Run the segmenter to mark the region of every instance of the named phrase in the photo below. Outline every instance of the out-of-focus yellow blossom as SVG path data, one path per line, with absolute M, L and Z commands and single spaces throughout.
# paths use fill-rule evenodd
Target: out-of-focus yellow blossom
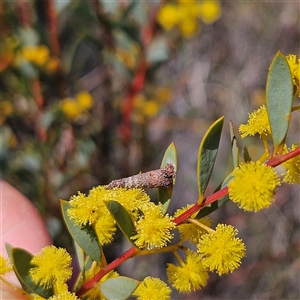
M 203 1 L 199 3 L 199 15 L 200 15 L 203 22 L 207 24 L 210 24 L 214 22 L 220 18 L 222 12 L 220 2 L 218 1 Z
M 282 163 L 282 165 L 285 169 L 286 170 L 283 177 L 283 182 L 285 182 L 291 184 L 300 184 L 300 155 L 298 155 L 294 157 L 286 161 L 287 162 Z M 284 154 L 297 149 L 300 145 L 293 144 L 290 150 L 285 144 L 283 152 Z
M 27 45 L 23 46 L 21 54 L 24 59 L 40 67 L 46 64 L 46 63 L 50 56 L 50 52 L 48 47 L 44 45 L 37 45 L 39 46 L 31 45 Z
M 5 100 L 0 102 L 0 113 L 1 111 L 0 118 L 0 125 L 2 125 L 4 123 L 8 116 L 10 116 L 13 111 L 13 106 L 11 102 L 7 100 Z
M 60 103 L 60 107 L 63 113 L 70 119 L 74 119 L 79 116 L 82 112 L 82 107 L 72 98 L 64 98 Z
M 293 79 L 293 82 L 297 89 L 296 92 L 296 94 L 299 98 L 300 96 L 300 59 L 297 60 L 297 56 L 292 54 L 291 54 L 286 57 L 288 64 L 289 64 Z
M 171 290 L 166 283 L 161 280 L 160 279 L 148 276 L 142 281 L 134 292 L 133 295 L 138 298 L 136 299 L 139 300 L 170 300 Z
M 160 25 L 167 30 L 169 30 L 177 25 L 183 37 L 189 37 L 195 34 L 199 29 L 198 19 L 200 18 L 205 24 L 210 24 L 216 21 L 221 15 L 221 6 L 219 1 L 184 1 L 180 0 L 175 3 L 168 3 L 163 6 L 159 11 L 157 16 L 157 20 Z
M 82 91 L 76 95 L 75 99 L 71 98 L 67 98 L 63 99 L 60 103 L 60 107 L 63 113 L 70 119 L 75 119 L 81 115 L 84 111 L 90 109 L 93 105 L 93 98 L 90 93 L 86 92 L 87 91 Z
M 143 107 L 143 111 L 145 115 L 146 116 L 151 117 L 155 116 L 158 112 L 159 110 L 159 106 L 157 102 L 153 100 L 149 100 L 145 102 Z
M 157 20 L 160 25 L 167 30 L 171 29 L 172 28 L 179 23 L 180 17 L 180 12 L 177 6 L 177 5 L 169 3 L 168 3 L 162 7 L 159 11 L 157 16 Z
M 199 27 L 197 19 L 190 18 L 186 17 L 187 18 L 184 18 L 182 22 L 178 25 L 181 33 L 184 37 L 190 37 L 196 33 L 199 29 Z
M 82 91 L 76 95 L 76 100 L 79 105 L 80 106 L 85 109 L 90 109 L 93 105 L 93 98 L 90 93 L 86 92 L 87 91 Z

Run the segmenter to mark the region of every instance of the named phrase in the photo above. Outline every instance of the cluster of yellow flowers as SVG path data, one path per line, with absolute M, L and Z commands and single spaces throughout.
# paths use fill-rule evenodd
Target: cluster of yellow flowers
M 77 118 L 92 107 L 94 102 L 93 98 L 90 93 L 86 92 L 87 91 L 82 91 L 75 96 L 75 98 L 67 98 L 63 99 L 60 103 L 60 108 L 61 110 L 65 115 L 68 119 L 73 120 Z
M 169 251 L 174 254 L 177 263 L 167 263 L 166 274 L 170 285 L 181 293 L 187 293 L 198 290 L 206 286 L 209 276 L 209 272 L 216 272 L 219 276 L 232 272 L 240 266 L 242 258 L 246 255 L 245 244 L 237 237 L 238 231 L 232 225 L 219 224 L 213 230 L 209 217 L 198 219 L 197 215 L 202 206 L 198 202 L 179 209 L 171 217 L 166 211 L 166 207 L 161 203 L 155 204 L 143 189 L 118 187 L 110 189 L 106 186 L 99 186 L 92 189 L 87 195 L 80 193 L 71 197 L 66 214 L 72 225 L 81 229 L 88 227 L 94 232 L 96 240 L 102 251 L 102 246 L 112 243 L 118 225 L 134 246 L 131 253 L 135 256 Z M 261 159 L 257 161 L 246 161 L 239 164 L 233 171 L 228 186 L 219 191 L 227 191 L 230 200 L 246 211 L 256 212 L 270 206 L 274 199 L 274 195 L 281 182 L 286 182 L 290 184 L 300 184 L 300 153 L 281 164 L 286 171 L 280 177 L 275 170 Z M 36 285 L 53 289 L 55 295 L 48 299 L 79 300 L 76 294 L 69 292 L 66 282 L 72 276 L 71 258 L 65 249 L 48 246 L 32 258 L 30 268 L 28 272 L 31 279 Z M 100 263 L 94 261 L 90 263 L 90 269 L 85 271 L 80 280 L 82 285 L 77 294 L 88 299 L 106 299 L 101 290 L 102 284 L 108 279 L 121 277 L 113 270 L 118 264 L 108 264 L 103 257 Z M 147 277 L 135 287 L 132 295 L 139 300 L 148 300 L 150 294 L 152 300 L 170 300 L 171 290 L 170 286 L 158 278 Z M 267 148 L 266 139 L 271 136 L 271 131 L 266 107 L 263 105 L 257 110 L 250 114 L 248 123 L 240 125 L 239 130 L 243 138 L 250 135 L 259 134 Z M 77 94 L 76 100 L 67 98 L 62 101 L 61 108 L 63 112 L 71 118 L 76 118 L 83 110 L 91 107 L 93 102 L 91 96 L 85 92 Z M 0 280 L 4 280 L 1 276 L 13 270 L 8 260 L 0 256 Z M 283 154 L 299 149 L 299 145 L 293 144 L 290 149 L 282 144 L 282 150 Z M 290 65 L 295 85 L 298 81 L 297 68 Z M 110 204 L 116 205 L 120 209 L 117 216 L 111 208 Z M 132 256 L 124 254 L 114 261 L 123 261 Z M 174 239 L 175 229 L 179 234 L 179 241 Z M 33 294 L 33 299 L 45 299 L 38 295 Z M 181 219 L 186 213 L 190 213 L 188 217 Z M 90 288 L 82 288 L 86 283 Z M 125 227 L 130 229 L 130 233 L 126 232 Z M 74 109 L 74 102 L 79 108 Z M 100 274 L 98 281 L 94 278 Z
M 160 25 L 167 30 L 176 27 L 179 29 L 181 34 L 185 37 L 189 37 L 195 34 L 199 29 L 199 24 L 198 19 L 200 18 L 204 24 L 210 24 L 216 21 L 221 15 L 221 6 L 219 1 L 199 1 L 192 0 L 188 1 L 182 0 L 178 0 L 177 2 L 171 3 L 167 3 L 163 6 L 161 8 L 157 16 L 157 20 Z
M 59 60 L 57 57 L 53 56 L 50 55 L 50 51 L 48 47 L 44 45 L 24 45 L 21 49 L 19 53 L 17 55 L 15 59 L 15 65 L 21 64 L 20 63 L 25 60 L 29 62 L 40 68 L 42 68 L 46 71 L 50 73 L 53 73 L 58 69 L 59 65 Z

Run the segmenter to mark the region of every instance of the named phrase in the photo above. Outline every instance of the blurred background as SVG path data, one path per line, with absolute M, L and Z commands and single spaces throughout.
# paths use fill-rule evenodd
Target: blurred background
M 58 0 L 27 1 L 18 0 L 0 2 L 1 41 L 0 68 L 1 176 L 28 197 L 40 211 L 46 221 L 55 245 L 65 247 L 72 253 L 72 243 L 61 219 L 59 199 L 68 199 L 79 191 L 85 192 L 97 185 L 108 184 L 111 180 L 159 168 L 164 152 L 170 143 L 174 141 L 178 154 L 178 171 L 170 212 L 197 200 L 196 168 L 198 147 L 205 131 L 219 116 L 226 115 L 220 149 L 208 193 L 212 193 L 218 185 L 232 170 L 229 130 L 229 120 L 233 122 L 241 149 L 246 143 L 253 160 L 257 160 L 263 152 L 261 140 L 255 137 L 240 140 L 237 129 L 239 124 L 247 122 L 248 114 L 265 102 L 264 92 L 268 67 L 277 51 L 287 54 L 300 54 L 300 3 L 296 1 L 271 2 L 267 1 L 142 1 Z M 229 203 L 211 215 L 213 226 L 220 222 L 235 225 L 247 248 L 247 255 L 238 271 L 221 277 L 211 273 L 208 285 L 202 291 L 187 295 L 173 294 L 173 299 L 300 299 L 300 229 L 299 186 L 282 185 L 276 196 L 275 203 L 268 209 L 254 214 L 241 211 L 233 203 Z M 173 260 L 171 256 L 153 256 L 128 261 L 119 271 L 140 280 L 147 275 L 165 277 L 164 264 Z M 293 114 L 287 141 L 288 146 L 299 141 L 299 115 Z M 118 243 L 110 247 L 108 262 L 130 246 L 117 234 Z M 148 191 L 155 201 L 157 191 Z

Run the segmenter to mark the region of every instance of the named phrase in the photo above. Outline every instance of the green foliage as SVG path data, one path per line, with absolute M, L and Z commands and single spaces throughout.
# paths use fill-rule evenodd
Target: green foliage
M 199 195 L 203 196 L 208 184 L 210 178 L 212 173 L 218 151 L 221 134 L 224 118 L 223 116 L 216 121 L 212 124 L 206 132 L 201 142 L 198 152 L 197 176 L 197 178 Z
M 146 140 L 147 122 L 154 117 L 170 98 L 170 89 L 159 85 L 154 75 L 186 37 L 190 37 L 200 29 L 198 21 L 209 24 L 217 20 L 221 14 L 221 6 L 218 1 L 188 2 L 175 1 L 161 4 L 133 1 L 125 4 L 111 1 L 70 1 L 62 15 L 66 28 L 58 35 L 41 30 L 39 26 L 40 16 L 29 3 L 33 13 L 32 19 L 26 26 L 16 16 L 5 31 L 2 71 L 5 91 L 1 91 L 8 112 L 1 120 L 7 142 L 3 142 L 3 155 L 4 177 L 32 189 L 29 193 L 35 201 L 43 201 L 44 211 L 51 207 L 61 193 L 69 194 L 73 189 L 84 190 L 96 184 L 109 181 L 111 174 L 123 175 L 130 173 L 128 149 L 137 132 L 141 132 L 140 141 Z M 61 200 L 60 206 L 65 224 L 73 239 L 80 271 L 73 290 L 79 297 L 86 297 L 91 290 L 96 293 L 95 299 L 102 297 L 113 300 L 129 299 L 140 282 L 135 279 L 121 276 L 110 278 L 104 277 L 128 259 L 135 256 L 163 252 L 173 253 L 180 260 L 180 268 L 188 267 L 181 281 L 177 273 L 174 277 L 179 285 L 179 292 L 189 286 L 188 292 L 206 285 L 207 271 L 215 268 L 203 265 L 207 254 L 200 258 L 200 250 L 190 255 L 191 250 L 184 239 L 173 240 L 173 231 L 177 225 L 187 226 L 189 234 L 193 229 L 192 224 L 209 234 L 216 231 L 205 224 L 202 218 L 208 216 L 229 201 L 228 184 L 235 179 L 234 170 L 225 178 L 212 195 L 204 196 L 209 185 L 219 149 L 224 117 L 221 117 L 211 125 L 205 133 L 198 149 L 196 172 L 199 199 L 192 199 L 193 206 L 177 216 L 169 216 L 168 210 L 172 199 L 176 176 L 171 188 L 158 187 L 158 202 L 163 206 L 154 205 L 155 199 L 145 205 L 145 213 L 138 209 L 135 216 L 114 198 L 104 203 L 123 234 L 133 246 L 112 261 L 106 261 L 105 250 L 100 243 L 94 225 L 79 226 L 67 214 L 71 206 L 69 202 Z M 272 61 L 267 78 L 266 93 L 267 111 L 271 129 L 275 158 L 269 155 L 267 141 L 264 142 L 265 151 L 258 163 L 267 162 L 272 167 L 288 160 L 281 156 L 288 131 L 292 111 L 293 89 L 298 80 L 282 53 L 278 52 Z M 46 299 L 53 295 L 55 289 L 47 289 L 33 282 L 30 273 L 32 255 L 24 250 L 7 246 L 14 270 L 24 290 L 30 294 L 34 293 Z M 240 167 L 240 152 L 232 122 L 229 126 L 233 170 Z M 165 151 L 160 168 L 172 163 L 176 173 L 178 169 L 176 144 L 171 143 Z M 140 235 L 154 237 L 152 243 L 143 242 L 139 249 L 131 237 Z M 229 249 L 224 262 L 221 255 L 212 261 L 225 265 L 235 253 L 236 249 Z M 211 255 L 217 255 L 231 246 L 230 240 L 222 246 L 218 245 Z M 248 148 L 244 146 L 242 156 L 245 163 L 252 161 Z M 195 248 L 200 248 L 197 242 L 203 237 L 190 235 L 189 240 Z M 191 262 L 181 258 L 178 251 L 183 251 L 185 256 L 198 258 Z M 293 167 L 299 165 L 297 148 L 290 158 L 295 160 Z M 47 22 L 55 23 L 51 12 L 45 11 Z M 7 2 L 3 4 L 7 10 L 15 10 L 13 2 Z M 155 157 L 154 151 L 149 151 L 149 155 L 142 158 L 146 162 Z M 151 220 L 142 229 L 138 227 L 141 220 Z M 201 276 L 205 279 L 202 283 L 192 281 Z M 180 284 L 187 280 L 191 280 L 183 288 Z M 240 248 L 240 258 L 243 253 L 243 245 L 239 244 Z M 167 95 L 157 96 L 162 89 Z M 89 94 L 95 89 L 94 98 Z M 272 163 L 272 159 L 278 159 L 278 163 Z M 153 296 L 148 292 L 146 299 Z M 136 153 L 142 152 L 140 147 Z
M 121 276 L 114 278 L 110 278 L 103 282 L 100 286 L 101 293 L 109 300 L 124 300 L 129 298 L 133 292 L 137 287 L 139 283 L 137 280 L 133 280 L 132 278 Z M 115 288 L 118 287 L 117 289 Z
M 71 235 L 78 245 L 82 248 L 85 253 L 91 257 L 94 261 L 99 262 L 101 261 L 101 247 L 98 241 L 98 238 L 93 227 L 89 225 L 81 226 L 75 224 L 73 220 L 70 219 L 67 212 L 71 205 L 66 201 L 61 200 L 61 207 L 63 215 L 64 220 Z
M 293 97 L 293 84 L 291 72 L 288 64 L 284 56 L 279 52 L 275 56 L 271 64 L 268 75 L 266 89 L 266 101 L 269 119 L 275 151 L 281 145 L 283 145 L 288 130 L 291 113 Z
M 23 249 L 19 248 L 12 248 L 10 253 L 11 261 L 13 265 L 14 271 L 20 282 L 24 290 L 30 294 L 33 293 L 37 294 L 44 298 L 48 298 L 54 294 L 53 288 L 45 288 L 40 285 L 33 282 L 29 274 L 29 271 L 32 266 L 30 262 L 33 256 L 28 252 Z
M 165 167 L 168 163 L 172 164 L 174 167 L 175 172 L 177 172 L 177 152 L 174 143 L 171 143 L 165 152 L 161 164 L 161 168 Z M 167 188 L 162 187 L 158 188 L 158 201 L 164 205 L 164 209 L 166 213 L 170 204 L 173 190 L 173 186 L 172 188 Z M 173 185 L 174 187 L 176 180 L 176 176 L 173 180 Z
M 111 201 L 106 202 L 106 205 L 109 211 L 117 223 L 119 227 L 123 233 L 133 245 L 134 241 L 130 238 L 135 235 L 136 235 L 136 232 L 135 227 L 131 218 L 129 214 L 125 208 L 120 204 L 116 201 L 111 200 Z

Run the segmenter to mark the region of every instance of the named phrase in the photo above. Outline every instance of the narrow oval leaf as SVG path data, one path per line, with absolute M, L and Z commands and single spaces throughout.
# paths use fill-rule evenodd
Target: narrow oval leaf
M 218 152 L 219 143 L 221 135 L 222 128 L 223 126 L 224 116 L 214 122 L 209 128 L 206 132 L 200 144 L 198 152 L 197 174 L 198 190 L 199 196 L 204 194 L 211 176 L 215 162 L 216 157 Z
M 48 299 L 49 297 L 53 296 L 54 292 L 52 288 L 45 288 L 33 282 L 29 274 L 29 270 L 34 266 L 30 263 L 33 257 L 33 255 L 23 249 L 19 248 L 11 248 L 10 255 L 14 270 L 17 277 L 20 283 L 24 290 L 30 294 L 34 293 L 39 295 L 44 298 Z
M 130 238 L 133 236 L 137 234 L 132 220 L 131 217 L 125 208 L 119 203 L 116 201 L 112 200 L 105 202 L 105 203 L 109 211 L 115 220 L 117 222 L 118 226 L 131 243 L 134 245 L 134 241 Z
M 133 279 L 128 277 L 122 276 L 117 277 L 108 279 L 101 284 L 100 287 L 101 292 L 105 297 L 106 299 L 111 300 L 123 300 L 128 299 L 137 287 L 139 285 L 139 281 Z
M 239 149 L 237 145 L 237 141 L 236 137 L 234 133 L 234 130 L 232 121 L 230 121 L 229 125 L 230 129 L 231 145 L 232 156 L 233 160 L 233 165 L 235 169 L 239 164 Z
M 270 67 L 267 79 L 266 92 L 266 103 L 268 115 L 275 151 L 284 142 L 286 134 L 288 130 L 293 98 L 293 84 L 291 72 L 288 64 L 284 56 L 278 51 L 273 59 Z
M 101 247 L 98 240 L 97 236 L 92 226 L 88 225 L 80 226 L 74 223 L 70 218 L 67 212 L 71 206 L 68 201 L 61 200 L 61 207 L 64 220 L 67 227 L 69 231 L 73 238 L 76 242 L 83 250 L 87 255 L 91 257 L 94 261 L 99 262 L 101 261 Z
M 176 148 L 173 142 L 168 146 L 168 147 L 165 152 L 160 167 L 163 168 L 169 163 L 173 165 L 176 173 L 177 171 L 177 153 Z M 168 188 L 160 187 L 162 188 L 158 188 L 158 201 L 163 204 L 167 204 L 165 206 L 165 211 L 166 213 L 170 204 L 173 190 L 173 187 L 172 188 Z M 176 180 L 176 175 L 173 181 L 173 185 L 174 187 Z

